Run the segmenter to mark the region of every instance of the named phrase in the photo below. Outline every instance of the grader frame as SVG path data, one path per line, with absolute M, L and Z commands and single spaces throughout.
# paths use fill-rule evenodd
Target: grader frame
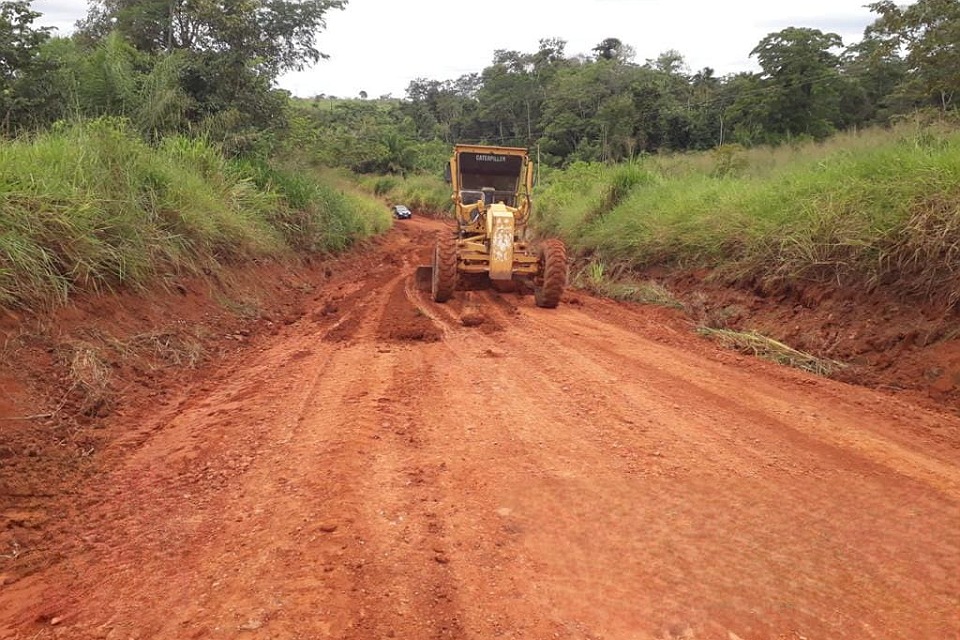
M 500 146 L 455 145 L 447 170 L 447 180 L 452 185 L 456 233 L 442 235 L 437 241 L 431 266 L 417 273 L 424 289 L 429 276 L 429 287 L 434 301 L 445 302 L 453 296 L 455 289 L 491 286 L 503 290 L 522 282 L 532 284 L 538 306 L 555 308 L 560 300 L 567 276 L 565 250 L 560 240 L 547 240 L 535 248 L 527 239 L 527 224 L 531 213 L 534 167 L 526 148 Z

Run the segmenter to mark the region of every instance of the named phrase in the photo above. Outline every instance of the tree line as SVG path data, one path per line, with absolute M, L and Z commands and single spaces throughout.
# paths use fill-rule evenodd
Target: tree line
M 543 160 L 559 167 L 575 161 L 618 161 L 644 153 L 709 149 L 729 142 L 748 146 L 810 139 L 821 140 L 839 131 L 884 123 L 922 108 L 956 113 L 955 93 L 960 85 L 960 3 L 956 0 L 921 0 L 904 8 L 886 0 L 868 5 L 877 16 L 860 41 L 845 47 L 839 35 L 812 28 L 792 27 L 765 36 L 751 52 L 761 70 L 718 77 L 711 67 L 690 71 L 681 53 L 672 49 L 642 63 L 635 62 L 635 51 L 615 37 L 603 40 L 587 55 L 568 55 L 564 39 L 543 39 L 534 53 L 498 49 L 486 69 L 450 80 L 420 78 L 410 83 L 404 100 L 368 102 L 314 99 L 312 121 L 328 134 L 329 152 L 360 171 L 393 171 L 399 168 L 413 169 L 417 155 L 402 150 L 421 149 L 431 141 L 488 143 L 538 147 Z
M 868 4 L 876 17 L 859 42 L 845 46 L 838 34 L 796 26 L 766 35 L 751 52 L 761 70 L 718 77 L 711 67 L 690 71 L 680 51 L 670 50 L 639 64 L 632 49 L 617 38 L 604 39 L 588 54 L 569 55 L 562 38 L 543 39 L 533 53 L 499 49 L 486 69 L 451 80 L 419 78 L 410 83 L 404 99 L 354 100 L 297 100 L 275 87 L 281 73 L 317 62 L 324 57 L 315 41 L 329 11 L 346 7 L 344 0 L 91 0 L 87 15 L 70 38 L 53 37 L 47 28 L 33 26 L 39 15 L 27 0 L 0 1 L 0 130 L 10 136 L 76 117 L 120 116 L 131 120 L 149 139 L 186 131 L 224 142 L 229 153 L 248 153 L 286 138 L 315 161 L 365 172 L 402 173 L 436 166 L 452 142 L 472 142 L 537 147 L 544 161 L 559 167 L 577 161 L 618 161 L 644 153 L 706 149 L 731 142 L 751 145 L 824 138 L 840 130 L 883 123 L 921 108 L 956 113 L 955 93 L 960 83 L 960 0 L 920 0 L 905 7 L 888 0 Z

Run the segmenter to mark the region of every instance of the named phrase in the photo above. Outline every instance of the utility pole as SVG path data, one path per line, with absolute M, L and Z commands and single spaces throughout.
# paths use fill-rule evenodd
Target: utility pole
M 170 0 L 169 9 L 169 19 L 167 39 L 167 53 L 171 54 L 174 47 L 174 30 L 175 18 L 177 14 L 176 8 L 179 0 Z
M 531 117 L 530 102 L 528 99 L 526 102 L 527 119 L 528 131 L 528 144 L 532 137 L 532 128 Z
M 607 158 L 607 147 L 606 124 L 601 122 L 601 162 L 606 162 Z
M 540 183 L 540 170 L 541 162 L 540 149 L 540 145 L 538 141 L 537 148 L 537 155 L 536 172 L 536 176 L 535 183 L 538 184 Z

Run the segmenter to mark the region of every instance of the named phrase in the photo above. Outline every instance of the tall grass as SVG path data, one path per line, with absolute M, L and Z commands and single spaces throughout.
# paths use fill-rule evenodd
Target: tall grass
M 64 125 L 33 138 L 0 143 L 0 305 L 25 307 L 61 303 L 75 290 L 100 290 L 123 286 L 139 287 L 161 274 L 206 272 L 222 264 L 262 257 L 290 255 L 296 250 L 333 251 L 345 248 L 355 239 L 383 229 L 390 222 L 385 212 L 369 204 L 366 209 L 335 189 L 264 166 L 244 165 L 226 161 L 216 148 L 201 141 L 172 136 L 155 148 L 147 145 L 120 120 L 102 119 L 84 124 Z
M 268 212 L 266 218 L 282 235 L 287 244 L 295 249 L 309 251 L 340 251 L 350 246 L 354 240 L 382 232 L 389 228 L 390 217 L 379 202 L 367 197 L 344 181 L 314 173 L 309 175 L 289 169 L 280 169 L 262 161 L 240 163 L 236 165 L 242 178 L 250 177 L 261 192 L 278 195 L 282 203 Z
M 903 130 L 839 137 L 828 144 L 773 150 L 742 151 L 738 162 L 708 154 L 649 159 L 635 165 L 613 166 L 579 165 L 554 178 L 539 197 L 538 222 L 544 230 L 561 235 L 576 252 L 634 269 L 658 265 L 716 269 L 717 276 L 771 287 L 787 281 L 830 281 L 872 287 L 895 284 L 903 293 L 950 304 L 960 303 L 960 133 L 955 131 Z M 721 161 L 727 170 L 715 171 Z
M 404 204 L 416 211 L 436 215 L 446 214 L 452 211 L 451 194 L 451 188 L 443 181 L 441 177 L 428 174 L 418 174 L 405 177 L 391 176 L 363 177 L 360 183 L 369 191 L 386 200 L 391 204 Z

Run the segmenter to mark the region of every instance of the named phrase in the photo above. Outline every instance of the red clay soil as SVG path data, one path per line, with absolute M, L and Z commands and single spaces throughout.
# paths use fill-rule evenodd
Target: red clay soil
M 168 294 L 152 297 L 93 298 L 47 322 L 6 318 L 0 372 L 0 638 L 339 638 L 723 639 L 957 638 L 960 629 L 960 417 L 945 407 L 918 404 L 917 397 L 825 379 L 724 350 L 694 333 L 689 318 L 673 310 L 619 304 L 574 292 L 555 310 L 537 309 L 531 295 L 472 290 L 441 306 L 413 288 L 413 268 L 427 257 L 440 221 L 401 221 L 386 238 L 339 260 L 292 272 L 265 267 L 252 279 L 207 289 L 195 282 L 172 282 Z
M 873 292 L 811 283 L 802 287 L 794 285 L 774 292 L 726 287 L 711 281 L 709 272 L 667 276 L 668 286 L 699 322 L 711 327 L 754 332 L 776 339 L 808 354 L 840 363 L 844 366 L 832 375 L 835 379 L 880 389 L 903 392 L 917 402 L 933 406 L 941 406 L 960 414 L 960 306 L 925 304 L 896 297 L 894 287 Z

